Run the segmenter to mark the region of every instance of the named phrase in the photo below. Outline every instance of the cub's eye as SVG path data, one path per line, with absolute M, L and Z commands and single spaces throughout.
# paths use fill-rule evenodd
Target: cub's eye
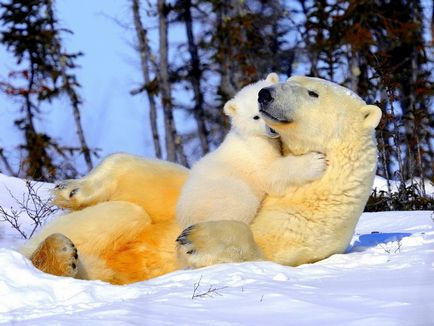
M 319 94 L 314 91 L 309 90 L 308 93 L 309 96 L 317 98 L 319 97 Z
M 261 117 L 257 115 L 252 118 L 255 120 L 259 120 L 260 118 Z

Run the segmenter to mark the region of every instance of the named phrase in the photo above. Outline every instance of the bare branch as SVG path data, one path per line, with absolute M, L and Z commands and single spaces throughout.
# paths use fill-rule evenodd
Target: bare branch
M 3 163 L 3 164 L 8 172 L 11 176 L 17 176 L 17 175 L 13 170 L 7 158 L 4 153 L 3 149 L 1 147 L 0 150 L 0 158 Z
M 202 274 L 200 278 L 194 285 L 193 288 L 193 293 L 191 299 L 207 297 L 222 296 L 222 295 L 219 291 L 226 288 L 228 287 L 226 286 L 218 288 L 214 287 L 211 284 L 209 287 L 206 291 L 200 292 L 199 291 L 200 283 L 202 279 Z
M 23 193 L 21 200 L 15 197 L 9 188 L 6 188 L 17 205 L 17 209 L 13 207 L 6 209 L 0 205 L 0 220 L 8 223 L 25 239 L 31 238 L 38 228 L 40 228 L 48 218 L 57 212 L 60 209 L 51 204 L 51 198 L 42 198 L 39 193 L 42 184 L 39 185 L 29 180 L 25 180 L 26 192 Z M 26 218 L 31 220 L 32 229 L 26 233 L 20 222 L 26 219 Z

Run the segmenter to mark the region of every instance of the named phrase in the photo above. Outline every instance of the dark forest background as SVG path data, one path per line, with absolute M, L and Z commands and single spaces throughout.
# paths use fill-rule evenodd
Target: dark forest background
M 320 1 L 200 0 L 153 1 L 124 0 L 131 13 L 128 25 L 135 30 L 136 48 L 142 74 L 142 86 L 132 90 L 131 95 L 146 94 L 147 100 L 142 107 L 148 112 L 155 156 L 187 166 L 220 144 L 229 127 L 221 108 L 239 89 L 273 71 L 285 78 L 292 75 L 295 65 L 307 66 L 308 75 L 332 80 L 352 89 L 370 103 L 376 104 L 383 110 L 383 117 L 377 132 L 379 155 L 378 174 L 387 180 L 388 190 L 373 192 L 366 210 L 409 209 L 433 209 L 433 199 L 426 195 L 424 180 L 433 181 L 434 158 L 433 63 L 433 4 L 426 1 L 410 0 Z M 93 167 L 98 150 L 88 147 L 80 116 L 81 105 L 80 86 L 75 73 L 81 53 L 70 53 L 62 43 L 62 37 L 73 32 L 60 25 L 56 15 L 56 0 L 0 0 L 0 42 L 16 58 L 17 68 L 0 78 L 0 90 L 13 98 L 20 109 L 14 124 L 23 136 L 23 143 L 18 147 L 22 160 L 18 168 L 11 165 L 0 143 L 0 171 L 9 175 L 50 181 L 78 176 L 77 168 L 72 163 L 71 157 L 82 156 L 88 171 Z M 60 97 L 66 98 L 73 113 L 77 137 L 76 146 L 64 146 L 61 142 L 35 127 L 35 119 L 43 119 L 42 105 Z M 174 118 L 174 109 L 188 112 L 195 126 L 194 132 L 182 135 Z M 183 29 L 186 42 L 172 44 L 170 34 L 173 26 Z M 189 106 L 177 101 L 173 94 L 175 88 L 185 90 L 191 97 Z M 158 28 L 158 48 L 150 48 L 149 28 Z M 168 51 L 177 51 L 176 62 L 169 62 Z M 423 8 L 429 4 L 432 11 L 428 18 Z M 160 116 L 164 122 L 163 130 L 156 125 Z M 399 191 L 392 191 L 397 183 Z

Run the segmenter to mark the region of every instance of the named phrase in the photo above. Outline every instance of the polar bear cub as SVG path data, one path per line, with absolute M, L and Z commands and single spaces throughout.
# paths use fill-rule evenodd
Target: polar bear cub
M 282 195 L 290 185 L 302 184 L 319 178 L 324 172 L 326 165 L 325 156 L 320 153 L 310 153 L 300 156 L 281 156 L 281 142 L 271 134 L 259 112 L 258 93 L 262 88 L 278 83 L 278 75 L 272 72 L 265 79 L 245 87 L 232 99 L 225 104 L 223 112 L 231 118 L 231 129 L 220 146 L 214 151 L 206 155 L 194 165 L 187 180 L 182 189 L 176 208 L 176 217 L 179 224 L 184 228 L 199 222 L 222 220 L 234 220 L 249 223 L 254 218 L 262 200 L 266 194 Z

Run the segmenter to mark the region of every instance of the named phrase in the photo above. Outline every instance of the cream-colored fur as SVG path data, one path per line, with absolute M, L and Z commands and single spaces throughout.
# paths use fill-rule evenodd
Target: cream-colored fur
M 175 212 L 175 205 L 179 196 L 180 188 L 184 183 L 187 177 L 188 170 L 176 164 L 160 160 L 145 159 L 124 153 L 117 153 L 109 156 L 98 166 L 91 171 L 86 177 L 75 180 L 66 180 L 58 183 L 54 191 L 54 204 L 73 210 L 77 210 L 107 201 L 122 201 L 136 204 L 145 208 L 147 213 L 156 221 L 162 221 L 172 218 Z
M 241 222 L 227 221 L 204 222 L 191 227 L 178 238 L 178 254 L 182 265 L 197 267 L 221 262 L 251 260 L 264 258 L 292 266 L 316 261 L 345 250 L 370 192 L 376 167 L 376 146 L 374 132 L 382 113 L 376 106 L 367 105 L 350 91 L 323 80 L 304 77 L 292 77 L 287 83 L 276 86 L 275 109 L 288 118 L 288 123 L 266 122 L 279 132 L 288 152 L 299 155 L 314 151 L 326 153 L 329 164 L 326 173 L 319 179 L 307 184 L 288 188 L 284 197 L 266 196 L 256 217 L 249 227 Z M 54 233 L 62 233 L 68 236 L 79 250 L 79 277 L 123 284 L 151 278 L 178 269 L 175 240 L 182 230 L 175 221 L 175 203 L 181 188 L 188 176 L 188 170 L 174 164 L 153 160 L 142 160 L 122 154 L 109 157 L 87 177 L 80 180 L 79 186 L 70 181 L 63 184 L 55 191 L 56 201 L 62 206 L 75 210 L 47 226 L 24 246 L 23 252 L 29 256 L 45 236 Z M 86 195 L 75 197 L 81 189 L 86 189 Z M 318 92 L 318 98 L 309 96 L 308 91 Z M 100 195 L 93 196 L 94 191 Z
M 374 106 L 365 104 L 357 95 L 346 89 L 337 85 L 320 79 L 303 77 L 292 77 L 284 84 L 275 87 L 275 98 L 272 105 L 282 110 L 289 122 L 281 123 L 271 119 L 266 120 L 268 124 L 279 132 L 290 153 L 299 154 L 314 151 L 325 152 L 330 163 L 323 177 L 316 181 L 288 190 L 284 197 L 267 196 L 251 226 L 254 238 L 267 259 L 291 266 L 318 261 L 336 253 L 343 253 L 348 245 L 357 222 L 370 193 L 376 168 L 377 155 L 374 129 L 378 124 L 381 117 L 381 110 Z M 223 226 L 226 222 L 221 220 L 218 232 L 212 232 L 216 226 L 203 223 L 196 231 L 194 226 L 183 240 L 188 243 L 188 250 L 193 251 L 194 255 L 185 253 L 184 246 L 179 247 L 179 255 L 188 266 L 199 267 L 208 265 L 210 256 L 217 262 L 226 261 L 234 261 L 229 257 L 225 258 L 216 253 L 214 239 L 204 243 L 197 243 L 193 240 L 201 235 L 207 227 L 207 233 L 217 239 L 223 239 L 235 229 L 233 225 Z M 313 97 L 309 95 L 309 91 L 315 91 L 319 96 Z
M 109 248 L 116 245 L 122 237 L 134 237 L 145 227 L 151 223 L 150 218 L 143 209 L 136 205 L 124 202 L 113 201 L 108 203 L 101 203 L 84 210 L 71 213 L 58 218 L 44 228 L 22 247 L 21 251 L 26 257 L 30 257 L 35 249 L 35 244 L 41 243 L 48 236 L 55 233 L 60 233 L 73 240 L 76 247 L 80 248 L 80 261 L 82 265 L 78 277 L 88 279 L 96 279 L 101 278 L 93 276 L 104 274 L 104 278 L 114 279 L 114 274 L 99 257 L 103 253 Z M 91 261 L 92 269 L 85 268 L 86 264 L 86 260 Z M 125 226 L 125 220 L 124 216 L 128 216 L 128 222 Z M 94 256 L 94 251 L 99 254 Z
M 226 221 L 210 221 L 193 225 L 195 230 L 194 235 L 189 235 L 188 240 L 183 246 L 183 251 L 178 250 L 178 263 L 180 267 L 199 267 L 228 262 L 228 261 L 235 262 L 251 261 L 263 259 L 262 253 L 260 249 L 256 244 L 248 225 L 239 221 L 228 220 Z M 195 248 L 200 248 L 202 245 L 213 249 L 196 255 Z M 188 233 L 189 229 L 185 229 L 183 233 Z M 215 235 L 225 235 L 219 237 Z M 185 254 L 185 252 L 190 252 L 190 254 Z
M 177 204 L 176 217 L 179 224 L 183 228 L 193 224 L 206 221 L 229 220 L 235 220 L 249 224 L 256 214 L 261 202 L 266 194 L 278 196 L 283 194 L 288 186 L 302 184 L 319 178 L 323 173 L 326 167 L 324 155 L 315 152 L 299 156 L 288 155 L 282 158 L 280 141 L 276 138 L 270 138 L 266 132 L 266 126 L 259 112 L 258 94 L 261 89 L 278 83 L 278 76 L 272 72 L 265 79 L 245 87 L 231 100 L 224 107 L 225 112 L 231 119 L 232 125 L 230 131 L 221 145 L 214 151 L 204 157 L 194 165 L 184 186 Z
M 175 260 L 175 239 L 181 230 L 174 221 L 175 207 L 182 186 L 188 176 L 188 170 L 180 165 L 160 160 L 146 159 L 126 154 L 120 153 L 109 156 L 86 177 L 76 180 L 66 180 L 59 183 L 53 191 L 54 203 L 71 211 L 50 223 L 23 245 L 19 251 L 29 258 L 45 238 L 54 233 L 60 233 L 72 240 L 78 250 L 79 256 L 77 277 L 84 279 L 98 279 L 117 284 L 124 284 L 157 276 L 174 270 L 178 266 Z M 141 242 L 141 238 L 147 239 Z

